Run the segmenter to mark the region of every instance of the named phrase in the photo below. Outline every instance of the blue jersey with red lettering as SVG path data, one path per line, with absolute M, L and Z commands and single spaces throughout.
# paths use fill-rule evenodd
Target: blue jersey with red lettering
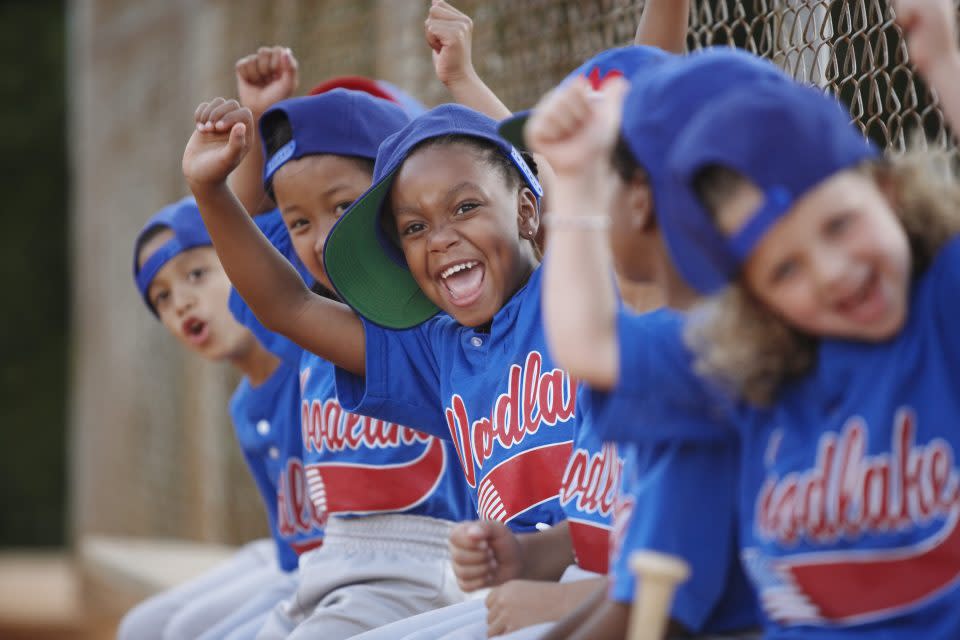
M 621 489 L 616 508 L 610 565 L 612 599 L 628 603 L 634 598 L 635 580 L 627 562 L 631 550 L 651 549 L 684 557 L 692 567 L 691 577 L 679 586 L 671 609 L 671 617 L 697 633 L 718 633 L 756 627 L 759 623 L 757 602 L 739 561 L 737 494 L 739 442 L 728 426 L 713 424 L 707 408 L 714 402 L 705 390 L 680 396 L 668 411 L 659 411 L 647 398 L 650 392 L 658 400 L 660 377 L 674 375 L 666 367 L 651 379 L 655 367 L 646 368 L 645 351 L 650 348 L 663 357 L 660 334 L 677 337 L 682 315 L 667 309 L 639 315 L 621 307 L 617 315 L 621 369 L 618 385 L 608 392 L 586 388 L 581 395 L 589 400 L 592 429 L 604 441 L 616 443 L 624 458 Z M 700 420 L 699 432 L 714 431 L 708 442 L 693 441 L 649 442 L 639 439 L 653 416 L 662 432 L 682 435 L 686 421 Z M 689 358 L 684 350 L 675 363 L 686 365 Z
M 954 238 L 944 247 L 928 269 L 912 283 L 908 318 L 903 329 L 893 339 L 880 343 L 823 340 L 819 345 L 816 368 L 808 375 L 782 389 L 770 411 L 743 409 L 735 421 L 742 438 L 742 538 L 744 562 L 769 620 L 765 631 L 770 638 L 960 638 L 960 474 L 955 463 L 960 434 L 954 423 L 960 418 L 960 336 L 955 327 L 960 305 L 960 239 Z M 641 376 L 665 378 L 662 357 L 647 351 Z M 685 382 L 658 396 L 676 398 L 690 392 L 690 385 Z M 644 425 L 647 435 L 667 437 L 653 425 Z M 670 349 L 679 354 L 679 337 Z
M 356 516 L 384 513 L 397 513 L 428 516 L 454 521 L 474 519 L 475 511 L 453 448 L 450 443 L 411 428 L 387 421 L 345 411 L 336 397 L 334 365 L 316 355 L 304 352 L 300 369 L 301 419 L 304 463 L 303 472 L 309 492 L 304 508 L 309 509 L 311 517 L 324 522 L 329 515 Z
M 253 387 L 246 377 L 241 381 L 230 401 L 230 413 L 241 449 L 265 505 L 271 534 L 276 541 L 279 565 L 287 572 L 297 568 L 299 554 L 321 544 L 323 532 L 319 522 L 308 522 L 300 526 L 290 526 L 288 494 L 300 490 L 289 486 L 288 469 L 293 461 L 298 462 L 302 446 L 298 427 L 299 415 L 299 382 L 296 368 L 282 362 L 275 372 L 261 385 Z
M 739 562 L 736 503 L 738 468 L 738 443 L 733 439 L 727 442 L 650 445 L 619 445 L 624 454 L 623 483 L 616 510 L 611 560 L 611 599 L 626 603 L 633 601 L 637 581 L 628 564 L 630 552 L 641 549 L 654 550 L 683 557 L 692 567 L 691 577 L 678 587 L 671 608 L 671 617 L 695 633 L 721 633 L 758 627 L 760 620 L 756 597 Z
M 540 306 L 541 270 L 535 270 L 528 281 L 496 314 L 488 327 L 467 328 L 443 313 L 410 330 L 387 330 L 364 320 L 366 336 L 366 378 L 337 370 L 337 390 L 341 401 L 349 410 L 404 424 L 415 424 L 424 431 L 452 441 L 481 518 L 505 522 L 513 531 L 532 531 L 538 522 L 553 524 L 565 518 L 559 499 L 560 480 L 571 453 L 576 414 L 576 383 L 556 366 L 547 351 Z
M 614 443 L 604 442 L 594 428 L 588 393 L 581 391 L 577 399 L 579 416 L 572 452 L 561 482 L 560 501 L 566 513 L 574 552 L 578 566 L 586 570 L 606 575 L 610 556 L 609 545 L 614 513 L 621 484 L 621 473 L 623 462 Z
M 303 447 L 299 429 L 300 411 L 299 365 L 302 349 L 285 337 L 267 330 L 256 318 L 236 290 L 232 288 L 228 306 L 235 319 L 248 328 L 263 346 L 283 361 L 272 376 L 262 386 L 252 387 L 246 379 L 242 380 L 231 401 L 230 409 L 244 456 L 266 505 L 271 532 L 277 543 L 281 567 L 288 571 L 297 568 L 299 554 L 322 544 L 324 523 L 316 518 L 304 517 L 303 498 L 308 492 L 303 476 L 301 458 Z M 310 281 L 309 275 L 295 255 L 284 223 L 278 210 L 255 216 L 256 224 L 274 246 L 290 261 L 306 281 Z

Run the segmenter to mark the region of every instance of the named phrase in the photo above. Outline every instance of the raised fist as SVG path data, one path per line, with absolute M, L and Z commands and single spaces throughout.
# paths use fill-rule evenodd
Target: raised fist
M 226 181 L 228 175 L 237 167 L 249 148 L 249 137 L 252 133 L 253 117 L 250 109 L 240 106 L 236 100 L 227 100 L 218 97 L 209 102 L 200 103 L 194 114 L 196 127 L 188 142 L 183 155 L 182 166 L 184 175 L 191 188 L 213 185 Z

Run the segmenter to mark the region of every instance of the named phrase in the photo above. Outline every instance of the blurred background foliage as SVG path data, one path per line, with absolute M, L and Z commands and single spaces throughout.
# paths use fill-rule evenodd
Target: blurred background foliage
M 0 138 L 0 179 L 5 202 L 0 237 L 0 290 L 4 291 L 0 324 L 0 546 L 54 546 L 64 544 L 66 497 L 66 449 L 65 434 L 68 319 L 67 250 L 67 208 L 64 2 L 49 0 L 33 2 L 7 0 L 0 3 L 0 122 L 5 123 Z

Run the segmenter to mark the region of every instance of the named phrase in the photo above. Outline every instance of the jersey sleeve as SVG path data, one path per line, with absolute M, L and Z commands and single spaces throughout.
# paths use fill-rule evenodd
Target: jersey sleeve
M 237 290 L 232 288 L 228 301 L 229 310 L 236 320 L 248 329 L 266 349 L 290 366 L 297 367 L 303 352 L 299 346 L 282 335 L 272 332 L 265 328 L 255 316 L 250 308 L 242 298 Z
M 937 324 L 938 334 L 951 355 L 960 356 L 960 332 L 957 331 L 958 321 L 960 317 L 960 236 L 956 236 L 949 241 L 938 254 L 930 268 L 932 277 L 934 314 Z
M 683 342 L 683 323 L 681 314 L 668 311 L 639 314 L 623 308 L 617 314 L 620 369 L 619 379 L 616 386 L 608 391 L 590 389 L 590 402 L 597 431 L 604 440 L 620 443 L 645 442 L 722 440 L 729 436 L 728 414 L 720 393 L 713 390 L 694 373 L 692 357 Z
M 434 347 L 434 332 L 439 329 L 430 321 L 412 329 L 400 331 L 385 329 L 362 318 L 365 334 L 365 376 L 357 376 L 338 367 L 336 371 L 336 386 L 338 399 L 346 411 L 404 425 L 447 440 L 452 439 L 444 417 L 440 394 L 440 374 Z
M 670 615 L 692 632 L 731 630 L 755 625 L 756 607 L 737 559 L 737 516 L 735 506 L 738 465 L 737 441 L 731 437 L 726 441 L 690 444 L 667 444 L 626 447 L 622 493 L 614 525 L 614 542 L 611 546 L 610 599 L 625 603 L 633 602 L 636 581 L 627 563 L 631 552 L 642 549 L 672 554 L 685 558 L 692 568 L 691 577 L 678 587 Z

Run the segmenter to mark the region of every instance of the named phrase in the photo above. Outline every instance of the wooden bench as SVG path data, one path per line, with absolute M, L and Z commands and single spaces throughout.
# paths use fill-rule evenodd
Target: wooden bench
M 64 638 L 92 640 L 113 640 L 117 624 L 125 612 L 139 601 L 198 575 L 226 559 L 236 551 L 234 547 L 177 540 L 91 536 L 82 539 L 73 554 L 67 551 L 38 552 L 0 551 L 0 638 L 7 640 L 49 640 Z

